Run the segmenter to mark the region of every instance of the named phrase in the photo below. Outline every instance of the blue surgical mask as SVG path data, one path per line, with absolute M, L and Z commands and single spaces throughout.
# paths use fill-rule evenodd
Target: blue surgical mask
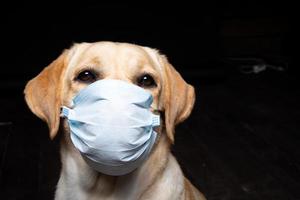
M 122 81 L 105 79 L 94 82 L 80 91 L 73 100 L 73 104 L 72 108 L 62 106 L 62 116 L 67 118 L 70 129 L 71 139 L 74 145 L 80 152 L 87 164 L 94 169 L 105 174 L 117 176 L 129 173 L 140 166 L 148 157 L 155 142 L 157 134 L 154 130 L 154 126 L 159 126 L 161 118 L 150 111 L 150 107 L 153 101 L 152 95 L 147 91 L 135 85 Z

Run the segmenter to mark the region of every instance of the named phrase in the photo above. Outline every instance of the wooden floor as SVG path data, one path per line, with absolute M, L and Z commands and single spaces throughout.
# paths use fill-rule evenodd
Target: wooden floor
M 172 150 L 180 163 L 185 174 L 205 195 L 210 200 L 300 200 L 300 192 L 300 91 L 294 82 L 288 78 L 286 74 L 266 74 L 252 75 L 225 76 L 216 78 L 187 78 L 189 82 L 196 87 L 197 99 L 193 113 L 188 120 L 178 126 L 176 130 L 176 142 Z M 1 199 L 52 199 L 59 173 L 60 165 L 58 149 L 59 140 L 50 141 L 48 138 L 46 125 L 31 114 L 24 103 L 21 88 L 1 91 L 0 106 L 0 156 L 1 160 L 0 183 Z

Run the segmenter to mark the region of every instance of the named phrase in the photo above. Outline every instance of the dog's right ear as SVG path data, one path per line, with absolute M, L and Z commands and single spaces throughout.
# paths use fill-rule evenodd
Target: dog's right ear
M 69 59 L 68 58 L 69 50 L 65 50 L 61 55 L 48 66 L 39 74 L 34 78 L 28 82 L 24 90 L 26 102 L 33 113 L 43 120 L 47 122 L 49 129 L 50 134 L 50 138 L 53 139 L 57 133 L 59 128 L 61 102 L 62 80 Z

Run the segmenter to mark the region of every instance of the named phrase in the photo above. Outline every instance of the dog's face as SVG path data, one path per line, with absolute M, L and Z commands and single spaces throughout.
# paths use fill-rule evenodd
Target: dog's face
M 175 125 L 187 118 L 191 111 L 194 103 L 195 96 L 193 87 L 187 84 L 173 67 L 168 62 L 165 56 L 159 54 L 156 50 L 145 47 L 124 43 L 99 42 L 97 43 L 88 43 L 76 44 L 70 49 L 65 51 L 36 77 L 27 84 L 25 91 L 25 95 L 26 101 L 33 112 L 48 123 L 51 139 L 55 136 L 59 127 L 59 117 L 60 107 L 63 105 L 69 106 L 73 98 L 81 89 L 98 80 L 105 79 L 116 79 L 125 81 L 134 84 L 147 90 L 152 94 L 154 100 L 151 106 L 152 109 L 160 111 L 163 117 L 163 127 L 171 142 L 175 139 L 173 135 Z
M 62 99 L 64 105 L 69 105 L 71 100 L 78 92 L 80 90 L 90 84 L 98 80 L 105 79 L 116 79 L 125 81 L 139 86 L 151 92 L 154 99 L 152 106 L 152 108 L 160 110 L 161 106 L 159 104 L 161 97 L 162 74 L 158 63 L 155 63 L 144 48 L 128 44 L 102 43 L 78 45 L 75 53 L 65 73 L 63 93 Z

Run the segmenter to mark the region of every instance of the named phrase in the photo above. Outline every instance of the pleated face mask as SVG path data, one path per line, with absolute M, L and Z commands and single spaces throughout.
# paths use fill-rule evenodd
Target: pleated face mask
M 82 156 L 89 166 L 102 173 L 109 175 L 120 176 L 131 172 L 142 164 L 149 155 L 154 144 L 157 134 L 153 128 L 160 125 L 160 116 L 152 113 L 150 109 L 153 99 L 152 95 L 147 91 L 135 85 L 119 80 L 110 80 L 106 79 L 97 81 L 91 84 L 79 92 L 73 100 L 73 106 L 70 108 L 63 106 L 61 115 L 67 118 L 70 129 L 71 139 L 75 147 L 80 151 Z

